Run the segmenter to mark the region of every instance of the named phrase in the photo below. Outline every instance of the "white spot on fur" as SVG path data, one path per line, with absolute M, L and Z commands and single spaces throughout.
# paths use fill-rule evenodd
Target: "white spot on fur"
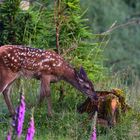
M 12 54 L 8 54 L 8 57 L 12 56 L 10 55 Z
M 43 58 L 42 63 L 47 62 L 51 61 L 49 60 L 51 59 L 44 59 Z
M 14 62 L 17 62 L 17 59 L 14 59 Z
M 50 58 L 50 60 L 54 61 L 55 59 L 54 58 Z
M 21 55 L 25 55 L 26 54 L 22 52 Z
M 57 65 L 58 67 L 61 66 L 62 63 L 58 63 Z

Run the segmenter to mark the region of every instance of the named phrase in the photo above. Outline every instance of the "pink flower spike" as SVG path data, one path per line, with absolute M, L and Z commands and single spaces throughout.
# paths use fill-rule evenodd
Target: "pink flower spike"
M 96 124 L 97 116 L 98 114 L 96 110 L 94 117 L 93 122 L 93 123 L 92 127 L 93 131 L 91 135 L 91 136 L 90 140 L 97 140 L 96 128 Z
M 18 112 L 16 120 L 17 118 L 16 122 L 17 120 L 16 129 L 16 130 L 18 138 L 20 138 L 22 133 L 22 129 L 24 121 L 25 111 L 26 107 L 25 103 L 25 99 L 23 95 L 22 93 L 20 101 L 20 107 L 19 105 L 18 110 L 17 114 Z
M 90 140 L 96 140 L 97 139 L 96 132 L 96 127 L 94 127 L 94 129 L 92 133 L 91 138 Z
M 12 134 L 12 129 L 10 127 L 10 131 L 9 129 L 8 133 L 6 137 L 6 140 L 11 140 Z
M 32 116 L 29 124 L 29 127 L 27 131 L 26 138 L 25 140 L 33 140 L 35 132 L 35 128 L 34 119 Z

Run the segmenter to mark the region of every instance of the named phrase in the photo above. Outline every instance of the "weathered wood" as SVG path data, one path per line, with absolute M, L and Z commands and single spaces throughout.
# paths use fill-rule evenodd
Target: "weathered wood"
M 120 91 L 122 90 L 114 89 L 111 91 L 96 91 L 98 98 L 98 103 L 97 101 L 93 101 L 89 98 L 88 98 L 77 108 L 78 112 L 82 114 L 83 113 L 88 113 L 89 115 L 90 120 L 93 116 L 98 106 L 98 116 L 97 123 L 102 124 L 100 125 L 105 125 L 112 126 L 119 122 L 120 115 L 130 109 L 130 107 L 126 104 L 125 99 L 125 98 L 121 92 Z

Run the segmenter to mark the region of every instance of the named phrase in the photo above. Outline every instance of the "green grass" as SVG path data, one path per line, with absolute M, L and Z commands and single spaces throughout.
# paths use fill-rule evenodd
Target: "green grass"
M 56 84 L 52 86 L 52 92 L 53 114 L 52 118 L 47 117 L 47 105 L 45 101 L 41 107 L 36 106 L 38 94 L 36 93 L 39 91 L 38 86 L 39 82 L 32 81 L 28 84 L 26 80 L 23 83 L 26 101 L 27 108 L 26 113 L 24 126 L 22 139 L 26 138 L 24 137 L 27 130 L 28 124 L 30 118 L 30 114 L 32 106 L 35 106 L 35 110 L 34 114 L 35 122 L 36 129 L 35 140 L 89 140 L 91 133 L 91 128 L 92 120 L 87 121 L 88 119 L 87 113 L 81 115 L 77 113 L 76 109 L 78 104 L 86 98 L 82 94 L 77 92 L 75 89 L 68 85 L 65 85 L 65 89 L 66 95 L 62 102 L 58 102 L 59 97 L 59 93 L 58 89 L 60 84 Z M 136 84 L 131 87 L 126 89 L 127 93 L 126 92 L 126 97 L 129 104 L 133 107 L 133 111 L 128 113 L 124 116 L 122 118 L 119 124 L 115 126 L 115 127 L 111 129 L 102 127 L 97 125 L 97 132 L 98 140 L 140 140 L 140 109 L 139 111 L 140 106 L 139 97 L 140 93 L 137 92 L 139 88 L 138 84 L 134 83 Z M 8 111 L 1 95 L 0 102 L 0 140 L 4 140 L 8 130 L 10 119 L 8 116 Z M 15 88 L 11 91 L 15 93 L 11 95 L 15 106 L 18 104 L 19 95 L 18 90 Z M 112 87 L 111 85 L 110 83 L 110 87 Z M 119 87 L 119 85 L 116 86 Z

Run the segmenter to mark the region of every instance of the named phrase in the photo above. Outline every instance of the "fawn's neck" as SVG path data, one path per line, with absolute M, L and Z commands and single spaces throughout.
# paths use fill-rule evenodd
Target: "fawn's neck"
M 64 80 L 69 83 L 73 86 L 80 91 L 82 90 L 80 89 L 79 84 L 76 78 L 75 69 L 70 66 L 68 66 L 65 70 L 64 68 L 63 80 Z

